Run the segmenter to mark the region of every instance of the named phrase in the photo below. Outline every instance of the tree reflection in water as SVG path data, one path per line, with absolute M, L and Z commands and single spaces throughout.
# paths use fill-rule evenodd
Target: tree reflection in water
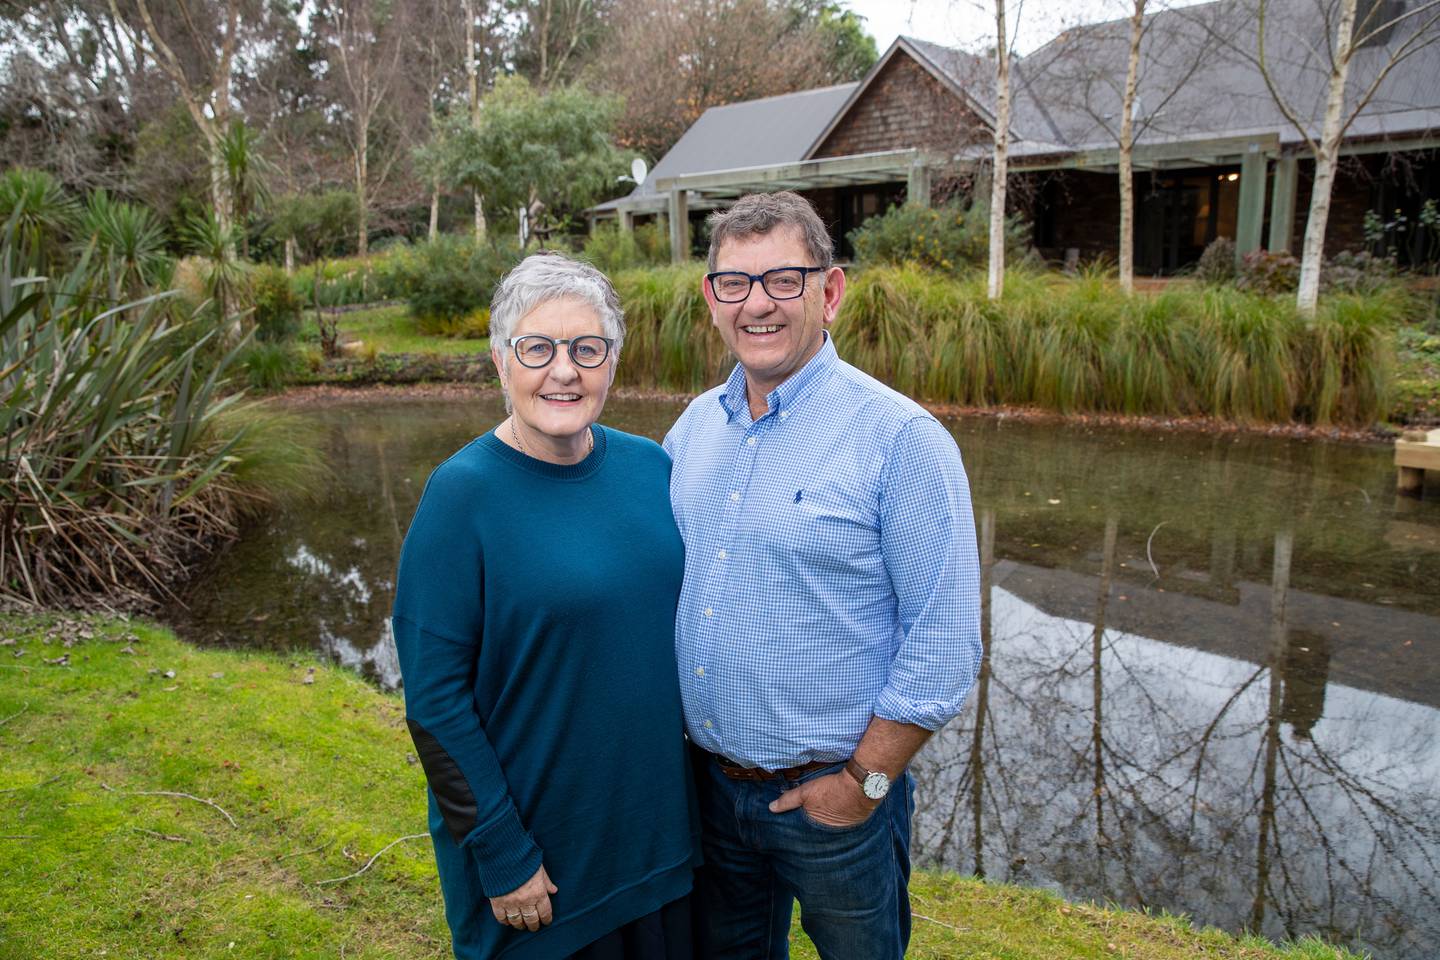
M 1293 535 L 1286 529 L 1274 534 L 1268 634 L 1260 664 L 1107 626 L 1107 610 L 1149 588 L 1115 581 L 1118 521 L 1108 518 L 1100 546 L 1090 622 L 1050 614 L 1020 596 L 1044 596 L 1047 583 L 1074 575 L 995 559 L 995 511 L 979 510 L 985 655 L 972 703 L 917 759 L 916 848 L 922 862 L 1058 889 L 1066 895 L 1190 913 L 1199 921 L 1289 938 L 1313 932 L 1366 946 L 1382 957 L 1425 957 L 1440 933 L 1436 909 L 1440 904 L 1437 710 L 1333 682 L 1326 689 L 1331 650 L 1323 634 L 1289 628 Z M 1234 552 L 1233 528 L 1213 556 Z

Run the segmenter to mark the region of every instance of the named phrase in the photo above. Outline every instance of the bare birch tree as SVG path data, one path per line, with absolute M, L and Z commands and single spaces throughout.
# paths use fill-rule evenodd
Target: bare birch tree
M 1173 109 L 1171 102 L 1195 92 L 1186 88 L 1207 63 L 1213 67 L 1218 38 L 1229 28 L 1214 11 L 1166 11 L 1159 0 L 1127 0 L 1129 15 L 1122 21 L 1070 28 L 1025 61 L 1025 80 L 1052 109 L 1062 106 L 1073 119 L 1067 133 L 1073 143 L 1088 143 L 1111 138 L 1116 146 L 1120 212 L 1117 253 L 1120 286 L 1128 293 L 1134 290 L 1136 209 L 1135 160 L 1136 147 L 1148 134 L 1183 136 L 1188 129 L 1186 111 Z M 1123 54 L 1124 74 L 1117 69 Z
M 1309 55 L 1302 68 L 1317 63 L 1327 76 L 1322 110 L 1317 131 L 1313 116 L 1306 116 L 1294 86 L 1278 75 L 1272 50 L 1271 1 L 1256 0 L 1256 46 L 1253 60 L 1280 112 L 1301 136 L 1315 159 L 1315 169 L 1302 250 L 1296 305 L 1303 316 L 1313 316 L 1317 308 L 1326 233 L 1342 143 L 1350 127 L 1372 101 L 1391 72 L 1405 60 L 1440 40 L 1440 0 L 1426 0 L 1407 7 L 1366 0 L 1362 16 L 1359 0 L 1316 0 L 1315 11 L 1324 30 L 1323 42 L 1315 45 L 1304 35 L 1316 20 L 1292 14 L 1290 27 L 1281 38 L 1281 49 L 1294 49 L 1297 45 Z M 1357 52 L 1372 44 L 1383 47 L 1383 55 L 1368 66 L 1353 95 L 1346 97 Z
M 1006 24 L 1006 0 L 994 0 L 996 31 L 996 68 L 995 81 L 996 99 L 990 206 L 989 255 L 987 293 L 989 299 L 996 300 L 1002 297 L 1005 267 L 1005 216 L 1008 170 L 1008 148 L 1011 100 L 1009 35 Z
M 464 0 L 465 36 L 465 60 L 467 80 L 468 109 L 471 124 L 474 129 L 479 130 L 481 119 L 481 100 L 476 53 L 474 0 Z M 477 243 L 486 240 L 487 226 L 484 211 L 483 194 L 478 186 L 472 189 L 474 225 L 474 236 Z
M 1129 26 L 1129 44 L 1125 82 L 1122 97 L 1118 165 L 1120 212 L 1118 261 L 1120 286 L 1127 295 L 1134 290 L 1134 214 L 1135 202 L 1133 176 L 1134 119 L 1139 71 L 1141 42 L 1143 34 L 1147 0 L 1133 0 Z
M 383 8 L 372 0 L 342 0 L 329 9 L 327 45 L 332 64 L 337 68 L 337 93 L 346 110 L 345 137 L 350 150 L 357 205 L 357 253 L 363 258 L 368 252 L 369 220 L 376 188 L 383 185 L 403 152 L 391 143 L 372 172 L 372 137 L 382 110 L 399 77 L 398 65 L 408 24 L 403 3 Z

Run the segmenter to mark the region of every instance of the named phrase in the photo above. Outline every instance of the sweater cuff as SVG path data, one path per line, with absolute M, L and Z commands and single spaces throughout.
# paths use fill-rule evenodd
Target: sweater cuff
M 476 828 L 462 842 L 461 846 L 472 850 L 481 886 L 486 896 L 492 898 L 502 896 L 515 890 L 532 878 L 542 864 L 542 853 L 532 836 L 524 829 L 514 808 L 510 808 L 488 823 Z

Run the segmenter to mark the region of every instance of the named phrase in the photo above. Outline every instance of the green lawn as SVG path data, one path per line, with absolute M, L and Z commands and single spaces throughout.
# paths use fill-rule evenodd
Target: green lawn
M 193 648 L 159 627 L 122 621 L 0 615 L 0 943 L 0 958 L 432 958 L 451 956 L 428 838 L 401 839 L 425 832 L 423 777 L 403 722 L 402 700 L 306 653 L 288 657 Z M 919 958 L 1299 958 L 1322 960 L 1352 956 L 1313 942 L 1282 948 L 1213 931 L 1196 932 L 1181 920 L 1065 903 L 1045 893 L 921 871 L 912 890 L 917 919 L 911 956 Z M 816 956 L 797 931 L 795 956 Z
M 341 315 L 339 323 L 340 339 L 342 343 L 359 340 L 368 348 L 373 347 L 378 354 L 421 354 L 464 355 L 489 352 L 489 337 L 476 339 L 443 337 L 420 332 L 406 305 L 400 304 L 356 310 Z M 318 332 L 312 312 L 307 312 L 300 334 L 301 340 L 318 343 Z

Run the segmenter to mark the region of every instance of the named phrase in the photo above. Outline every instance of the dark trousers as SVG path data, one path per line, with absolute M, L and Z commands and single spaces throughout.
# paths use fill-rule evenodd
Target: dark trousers
M 738 781 L 727 778 L 708 754 L 695 751 L 695 769 L 702 822 L 705 865 L 698 871 L 692 906 L 696 925 L 696 955 L 703 960 L 782 960 L 788 956 L 788 937 L 794 900 L 800 900 L 802 926 L 824 960 L 901 960 L 909 941 L 911 917 L 908 897 L 910 822 L 913 811 L 913 781 L 907 773 L 895 783 L 889 795 L 864 823 L 850 828 L 835 828 L 814 822 L 800 809 L 774 815 L 767 804 L 799 783 L 844 769 L 842 763 L 812 772 L 795 781 Z

